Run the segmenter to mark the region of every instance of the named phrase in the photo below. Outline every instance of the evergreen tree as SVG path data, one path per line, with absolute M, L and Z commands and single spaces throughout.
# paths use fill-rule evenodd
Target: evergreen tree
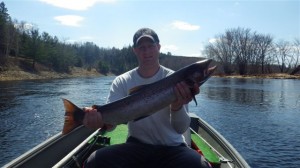
M 8 42 L 7 35 L 7 29 L 9 17 L 8 11 L 6 7 L 5 6 L 4 2 L 1 2 L 0 5 L 0 65 L 5 63 L 6 61 L 6 57 L 5 59 L 7 52 L 6 54 Z

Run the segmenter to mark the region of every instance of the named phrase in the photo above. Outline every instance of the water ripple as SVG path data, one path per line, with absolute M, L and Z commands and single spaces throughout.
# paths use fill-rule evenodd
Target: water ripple
M 274 167 L 289 168 L 298 167 L 300 163 L 299 155 L 300 151 L 300 124 L 299 120 L 300 116 L 300 80 L 249 79 L 238 79 L 212 78 L 201 87 L 201 93 L 197 95 L 198 107 L 193 102 L 189 106 L 190 111 L 196 113 L 211 125 L 227 139 L 247 161 L 251 167 L 258 168 L 269 168 Z M 61 98 L 66 98 L 72 101 L 80 107 L 85 107 L 94 104 L 100 105 L 105 103 L 111 82 L 115 77 L 103 77 L 99 78 L 85 78 L 33 81 L 6 82 L 0 83 L 0 152 L 2 156 L 0 159 L 0 166 L 13 159 L 55 134 L 61 131 L 63 124 L 64 109 Z

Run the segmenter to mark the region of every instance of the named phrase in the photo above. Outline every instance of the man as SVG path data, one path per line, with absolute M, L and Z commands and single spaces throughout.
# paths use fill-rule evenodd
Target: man
M 85 168 L 90 167 L 127 167 L 170 167 L 174 168 L 179 167 L 209 167 L 204 158 L 195 151 L 187 147 L 183 134 L 188 128 L 190 124 L 190 118 L 187 112 L 187 105 L 192 99 L 192 94 L 190 89 L 185 82 L 179 82 L 174 89 L 178 99 L 172 103 L 167 107 L 152 115 L 137 121 L 132 121 L 128 122 L 128 140 L 123 144 L 110 146 L 99 150 L 93 153 L 87 160 L 85 164 Z M 133 51 L 137 57 L 138 63 L 138 67 L 119 76 L 113 81 L 108 98 L 107 103 L 115 101 L 129 95 L 129 90 L 137 86 L 153 83 L 173 73 L 173 71 L 160 65 L 159 60 L 160 48 L 161 48 L 157 34 L 152 29 L 146 28 L 142 28 L 135 33 L 133 39 Z M 87 108 L 85 117 L 83 122 L 86 127 L 93 128 L 100 128 L 104 126 L 101 114 L 90 108 Z M 199 92 L 199 87 L 195 84 L 194 89 L 197 95 Z M 106 125 L 106 127 L 113 127 Z

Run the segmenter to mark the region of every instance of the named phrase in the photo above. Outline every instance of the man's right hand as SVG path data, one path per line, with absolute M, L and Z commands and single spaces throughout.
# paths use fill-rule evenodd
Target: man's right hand
M 102 120 L 102 116 L 101 113 L 97 112 L 97 110 L 90 107 L 86 107 L 85 109 L 84 107 L 85 115 L 83 121 L 83 125 L 87 127 L 87 128 L 96 129 L 101 128 L 105 125 L 104 124 Z

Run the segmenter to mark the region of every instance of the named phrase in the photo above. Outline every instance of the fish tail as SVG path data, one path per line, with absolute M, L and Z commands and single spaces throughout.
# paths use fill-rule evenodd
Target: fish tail
M 66 134 L 70 132 L 77 127 L 82 124 L 82 121 L 85 113 L 84 112 L 84 111 L 68 100 L 67 99 L 63 99 L 63 101 L 65 109 L 65 116 L 63 129 L 62 134 Z

